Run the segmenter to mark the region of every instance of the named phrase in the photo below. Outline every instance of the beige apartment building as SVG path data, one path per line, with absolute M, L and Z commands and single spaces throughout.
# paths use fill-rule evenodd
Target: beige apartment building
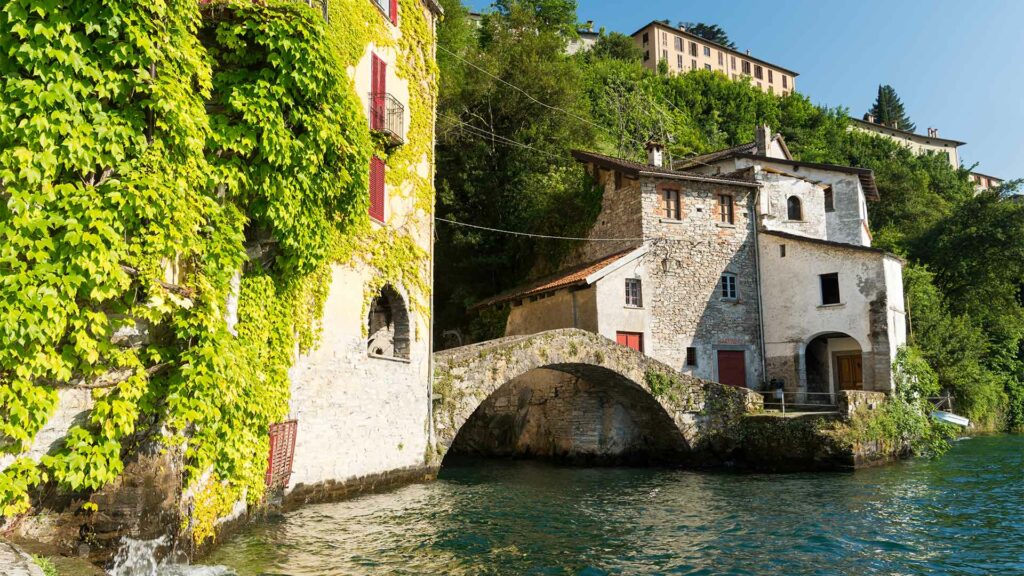
M 960 163 L 958 153 L 958 147 L 967 144 L 963 142 L 939 137 L 937 128 L 928 128 L 928 133 L 924 135 L 879 123 L 870 114 L 866 114 L 863 120 L 851 117 L 850 119 L 852 128 L 859 131 L 871 133 L 899 142 L 917 154 L 923 154 L 931 152 L 947 156 L 953 168 L 960 168 Z
M 717 44 L 690 33 L 683 28 L 675 28 L 658 21 L 653 21 L 631 35 L 642 50 L 644 67 L 656 69 L 660 60 L 666 60 L 670 72 L 678 74 L 701 69 L 721 72 L 735 81 L 745 76 L 750 79 L 751 84 L 768 93 L 783 95 L 795 90 L 795 79 L 798 73 L 751 56 L 748 52 L 740 52 Z

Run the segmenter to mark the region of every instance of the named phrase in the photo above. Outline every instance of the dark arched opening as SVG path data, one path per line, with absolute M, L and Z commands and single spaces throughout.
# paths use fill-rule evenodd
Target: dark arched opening
M 367 350 L 369 355 L 388 358 L 409 359 L 410 355 L 410 322 L 409 313 L 404 300 L 396 290 L 389 285 L 385 285 L 371 302 L 368 317 L 368 331 Z
M 812 403 L 834 403 L 836 394 L 843 390 L 864 390 L 862 362 L 863 351 L 857 340 L 844 333 L 834 332 L 819 335 L 808 341 L 803 354 L 808 401 Z
M 800 199 L 796 196 L 790 196 L 787 201 L 787 219 L 797 221 L 803 220 L 802 215 L 802 207 Z
M 577 465 L 651 465 L 680 463 L 689 451 L 686 440 L 663 406 L 646 390 L 619 374 L 598 366 L 586 365 L 568 365 L 534 369 L 504 384 L 483 401 L 459 430 L 446 454 L 443 466 L 469 458 L 493 457 L 544 460 Z

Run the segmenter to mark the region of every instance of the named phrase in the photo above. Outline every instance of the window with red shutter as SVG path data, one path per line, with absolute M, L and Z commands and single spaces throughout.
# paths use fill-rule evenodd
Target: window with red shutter
M 398 21 L 398 0 L 390 0 L 389 10 L 389 14 L 392 24 L 397 25 Z
M 380 222 L 384 222 L 385 163 L 378 157 L 375 156 L 371 158 L 370 169 L 370 200 L 369 213 L 370 217 Z
M 382 130 L 385 125 L 386 103 L 386 63 L 374 53 L 371 57 L 371 102 L 370 119 L 371 129 L 376 130 Z

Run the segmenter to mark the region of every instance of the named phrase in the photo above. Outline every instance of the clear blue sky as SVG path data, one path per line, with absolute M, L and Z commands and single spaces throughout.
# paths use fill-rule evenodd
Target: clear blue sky
M 963 164 L 979 163 L 976 170 L 1002 178 L 1024 178 L 1024 0 L 861 0 L 854 2 L 831 0 L 785 0 L 777 2 L 754 0 L 708 1 L 672 0 L 579 0 L 579 21 L 595 20 L 595 27 L 629 34 L 653 19 L 719 23 L 741 50 L 749 49 L 752 55 L 798 72 L 797 88 L 815 103 L 846 107 L 858 118 L 873 104 L 879 83 L 895 87 L 920 134 L 930 126 L 940 129 L 940 136 L 969 143 L 960 149 Z M 489 7 L 490 0 L 462 0 L 474 10 Z

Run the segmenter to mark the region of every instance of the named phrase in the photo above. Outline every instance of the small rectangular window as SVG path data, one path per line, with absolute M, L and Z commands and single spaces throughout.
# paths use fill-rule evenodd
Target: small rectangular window
M 827 186 L 824 190 L 824 204 L 825 212 L 835 212 L 834 199 L 834 195 L 832 186 Z
M 697 68 L 697 62 L 696 60 L 692 60 L 691 63 L 691 68 L 692 70 L 696 70 Z
M 681 212 L 679 191 L 675 190 L 663 190 L 663 206 L 662 208 L 663 216 L 665 219 L 681 220 Z
M 674 44 L 675 50 L 681 52 L 684 50 L 683 43 L 683 39 L 678 36 L 674 38 Z
M 677 69 L 682 70 L 684 65 L 683 62 L 683 55 L 681 54 L 677 54 Z
M 705 46 L 703 51 L 705 57 L 710 57 L 711 55 L 711 48 L 707 46 Z
M 732 195 L 722 194 L 718 196 L 719 204 L 719 208 L 720 222 L 726 224 L 734 224 L 734 209 Z
M 698 47 L 697 43 L 691 41 L 690 46 L 690 55 L 693 56 L 697 56 L 698 52 Z
M 734 70 L 736 69 L 736 60 L 735 56 L 731 56 L 730 58 L 731 62 L 731 69 Z
M 620 190 L 622 187 L 622 172 L 615 170 L 614 173 L 614 185 L 616 190 Z
M 751 71 L 751 65 L 749 61 L 744 60 L 742 63 L 742 73 L 749 75 Z
M 705 69 L 709 71 L 712 70 L 712 66 L 709 64 L 705 64 Z
M 643 333 L 618 331 L 616 334 L 616 340 L 619 345 L 628 347 L 640 352 L 643 352 Z
M 643 59 L 644 61 L 648 61 L 650 58 L 650 54 L 649 50 L 645 50 L 644 52 Z
M 840 304 L 840 290 L 838 278 L 838 273 L 820 274 L 821 293 L 823 305 Z
M 666 65 L 668 61 L 668 52 L 667 50 L 663 50 L 662 53 L 662 59 L 666 61 Z
M 782 84 L 783 88 L 788 88 L 788 80 L 787 76 L 783 75 L 782 78 Z
M 645 45 L 646 44 L 649 42 L 649 35 L 646 31 L 642 36 L 642 41 Z
M 786 256 L 786 246 L 785 244 L 781 244 L 779 248 L 780 248 L 780 257 L 785 258 Z
M 718 53 L 718 62 L 719 66 L 723 66 L 724 68 L 724 55 L 720 50 Z
M 642 285 L 640 279 L 632 278 L 627 278 L 625 281 L 625 302 L 626 306 L 638 308 L 642 306 Z
M 686 352 L 686 366 L 693 367 L 697 367 L 697 351 L 695 347 L 687 347 Z
M 768 81 L 769 83 L 773 83 L 773 71 L 770 69 L 768 69 Z
M 754 67 L 754 77 L 757 79 L 763 79 L 763 67 L 758 65 Z
M 662 33 L 661 37 L 662 39 L 662 44 L 663 46 L 667 46 L 668 34 L 666 33 Z
M 721 295 L 723 299 L 735 300 L 737 298 L 736 275 L 727 273 L 721 276 Z

